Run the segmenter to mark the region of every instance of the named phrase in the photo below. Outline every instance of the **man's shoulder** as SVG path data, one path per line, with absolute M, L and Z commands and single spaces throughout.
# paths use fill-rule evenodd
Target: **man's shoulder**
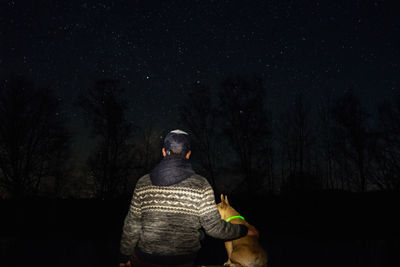
M 151 185 L 151 182 L 150 175 L 148 174 L 145 175 L 139 178 L 136 184 L 137 189 L 138 188 L 146 186 Z
M 204 177 L 198 174 L 193 174 L 192 176 L 188 178 L 183 181 L 183 184 L 188 185 L 188 186 L 200 189 L 207 189 L 211 187 L 207 179 Z

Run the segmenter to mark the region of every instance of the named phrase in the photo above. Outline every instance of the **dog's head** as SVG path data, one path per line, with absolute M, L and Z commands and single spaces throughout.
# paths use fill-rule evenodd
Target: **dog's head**
M 221 219 L 225 220 L 234 215 L 239 215 L 239 213 L 229 204 L 228 197 L 221 194 L 221 202 L 217 204 L 217 207 L 221 216 Z

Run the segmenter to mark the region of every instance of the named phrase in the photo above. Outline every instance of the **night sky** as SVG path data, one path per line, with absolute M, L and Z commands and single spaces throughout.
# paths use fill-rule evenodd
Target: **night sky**
M 399 94 L 399 35 L 399 21 L 394 1 L 245 1 L 118 1 L 16 1 L 0 1 L 0 75 L 21 74 L 33 80 L 36 84 L 49 87 L 58 94 L 78 140 L 84 137 L 82 113 L 73 105 L 80 90 L 93 86 L 96 79 L 109 78 L 118 79 L 127 91 L 131 118 L 137 125 L 143 126 L 151 117 L 157 126 L 168 129 L 180 128 L 177 120 L 178 108 L 182 103 L 186 93 L 193 83 L 202 83 L 217 89 L 222 80 L 231 75 L 259 74 L 264 78 L 267 108 L 274 113 L 280 113 L 280 108 L 288 105 L 296 92 L 302 91 L 313 106 L 325 98 L 339 95 L 352 88 L 361 98 L 366 107 L 372 109 L 384 99 L 390 99 Z

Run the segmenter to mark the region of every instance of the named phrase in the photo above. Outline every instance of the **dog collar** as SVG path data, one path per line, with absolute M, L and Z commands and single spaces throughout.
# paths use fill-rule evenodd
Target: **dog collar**
M 236 215 L 232 216 L 225 220 L 227 222 L 231 221 L 232 219 L 239 218 L 245 221 L 244 217 L 239 215 Z

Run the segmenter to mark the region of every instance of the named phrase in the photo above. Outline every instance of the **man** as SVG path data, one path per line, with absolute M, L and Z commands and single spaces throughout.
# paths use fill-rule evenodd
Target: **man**
M 171 266 L 193 266 L 196 255 L 200 248 L 201 228 L 211 237 L 227 240 L 232 240 L 248 235 L 258 235 L 257 231 L 253 226 L 248 227 L 240 224 L 232 224 L 221 220 L 216 204 L 213 189 L 205 178 L 195 173 L 192 168 L 189 160 L 191 153 L 189 134 L 180 130 L 174 130 L 167 134 L 162 151 L 164 158 L 150 173 L 140 178 L 136 185 L 129 210 L 124 222 L 120 248 L 121 255 L 120 266 Z

